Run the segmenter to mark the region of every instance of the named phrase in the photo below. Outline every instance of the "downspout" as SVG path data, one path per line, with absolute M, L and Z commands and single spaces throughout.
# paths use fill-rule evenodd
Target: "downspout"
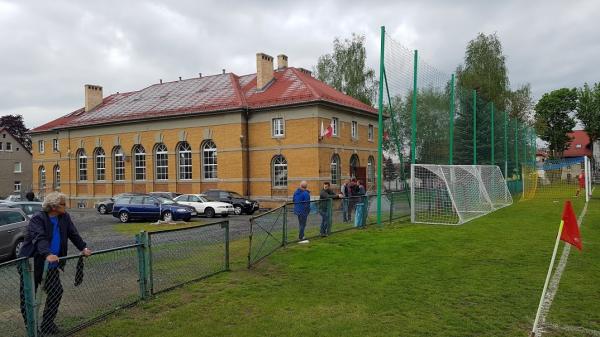
M 250 167 L 249 144 L 249 114 L 250 112 L 247 106 L 244 108 L 245 114 L 245 123 L 244 138 L 244 142 L 242 146 L 245 150 L 246 171 L 245 173 L 246 177 L 245 182 L 245 195 L 250 199 Z

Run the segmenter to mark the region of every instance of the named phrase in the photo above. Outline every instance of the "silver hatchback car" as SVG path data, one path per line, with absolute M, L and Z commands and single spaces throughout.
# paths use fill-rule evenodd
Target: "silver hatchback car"
M 29 222 L 29 219 L 21 209 L 13 208 L 0 208 L 0 260 L 4 260 L 14 258 L 16 258 L 21 248 L 26 234 L 27 226 Z

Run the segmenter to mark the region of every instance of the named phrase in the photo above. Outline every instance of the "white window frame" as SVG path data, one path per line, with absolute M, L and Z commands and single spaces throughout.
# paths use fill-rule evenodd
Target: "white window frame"
M 14 165 L 14 173 L 22 173 L 22 163 L 20 162 L 15 162 Z
M 54 188 L 55 190 L 59 190 L 61 187 L 61 176 L 60 167 L 59 165 L 55 165 L 53 169 L 54 183 Z
M 374 163 L 375 161 L 373 156 L 369 156 L 368 158 L 367 165 L 367 184 L 373 184 L 375 181 L 375 170 L 374 172 L 375 167 Z
M 0 151 L 4 151 L 4 149 L 3 142 L 0 142 Z
M 168 180 L 168 149 L 164 143 L 158 143 L 155 148 L 155 157 L 154 155 L 155 163 L 155 179 L 165 181 L 163 180 Z
M 280 117 L 278 117 L 272 119 L 272 124 L 271 122 L 272 130 L 272 137 L 284 137 L 285 135 L 285 126 L 284 119 Z
M 12 148 L 12 143 L 10 142 L 6 142 L 5 151 L 13 152 L 11 151 L 13 151 Z
M 54 140 L 53 138 L 53 152 L 58 152 L 60 150 L 59 145 L 59 140 L 55 138 Z
M 77 160 L 78 164 L 78 181 L 87 181 L 87 155 L 86 155 L 84 150 L 80 149 L 78 152 Z
M 95 165 L 96 181 L 105 181 L 106 179 L 106 157 L 105 152 L 102 148 L 98 148 L 95 152 Z
M 368 140 L 372 142 L 374 139 L 374 126 L 371 124 L 369 124 L 368 127 Z
M 351 138 L 354 139 L 358 139 L 358 125 L 357 121 L 352 121 L 351 124 Z
M 287 161 L 285 157 L 281 155 L 277 155 L 272 159 L 271 170 L 272 176 L 271 180 L 272 188 L 274 189 L 287 188 L 288 184 L 288 165 Z
M 340 181 L 341 172 L 340 165 L 340 157 L 336 154 L 334 154 L 331 159 L 330 165 L 331 183 L 333 185 L 338 185 Z
M 114 181 L 124 181 L 125 179 L 125 157 L 122 148 L 118 145 L 113 151 L 113 158 L 114 176 L 113 174 Z
M 333 127 L 332 134 L 334 136 L 338 136 L 339 134 L 339 118 L 335 117 L 332 117 L 332 123 Z
M 21 192 L 21 181 L 15 181 L 14 184 L 14 192 Z
M 202 146 L 202 162 L 203 176 L 202 176 L 204 180 L 213 180 L 218 178 L 218 153 L 216 144 L 211 140 L 207 140 Z
M 39 153 L 44 153 L 45 151 L 45 141 L 43 140 L 39 140 L 38 143 L 38 149 Z
M 192 166 L 192 150 L 190 144 L 186 142 L 181 142 L 178 146 L 177 150 L 178 156 L 178 164 L 179 180 L 191 180 L 192 178 L 193 167 Z
M 39 178 L 39 186 L 40 190 L 45 190 L 46 188 L 46 171 L 44 165 L 40 166 L 38 170 Z
M 146 154 L 145 149 L 142 145 L 138 144 L 134 148 L 133 152 L 134 158 L 133 162 L 134 168 L 133 176 L 135 181 L 146 181 Z

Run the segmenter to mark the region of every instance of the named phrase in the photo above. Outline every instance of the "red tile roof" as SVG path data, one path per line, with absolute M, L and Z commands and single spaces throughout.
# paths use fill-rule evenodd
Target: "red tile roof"
M 82 108 L 36 128 L 31 132 L 41 132 L 57 129 L 90 125 L 146 119 L 156 117 L 173 116 L 245 109 L 269 108 L 311 102 L 322 102 L 331 103 L 363 112 L 377 114 L 376 109 L 336 90 L 297 68 L 286 68 L 274 72 L 274 79 L 262 90 L 256 89 L 256 74 L 240 76 L 231 73 L 152 85 L 139 91 L 124 93 L 119 93 L 106 97 L 99 106 L 87 112 Z
M 571 157 L 592 156 L 592 152 L 590 146 L 590 140 L 588 134 L 583 130 L 576 130 L 568 134 L 572 139 L 567 150 L 564 150 L 563 157 Z

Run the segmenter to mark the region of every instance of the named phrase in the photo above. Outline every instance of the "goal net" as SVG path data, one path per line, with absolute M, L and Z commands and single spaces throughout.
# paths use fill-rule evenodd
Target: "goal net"
M 584 198 L 588 201 L 591 194 L 591 165 L 588 157 L 577 157 L 573 158 L 551 159 L 536 163 L 535 166 L 531 165 L 523 165 L 523 189 L 522 200 L 530 200 L 536 198 L 558 200 L 564 200 L 579 197 Z
M 507 187 L 506 181 L 499 167 L 491 165 L 445 165 L 411 164 L 411 220 L 415 223 L 446 224 L 461 224 L 494 211 L 498 209 L 512 204 L 512 197 Z

